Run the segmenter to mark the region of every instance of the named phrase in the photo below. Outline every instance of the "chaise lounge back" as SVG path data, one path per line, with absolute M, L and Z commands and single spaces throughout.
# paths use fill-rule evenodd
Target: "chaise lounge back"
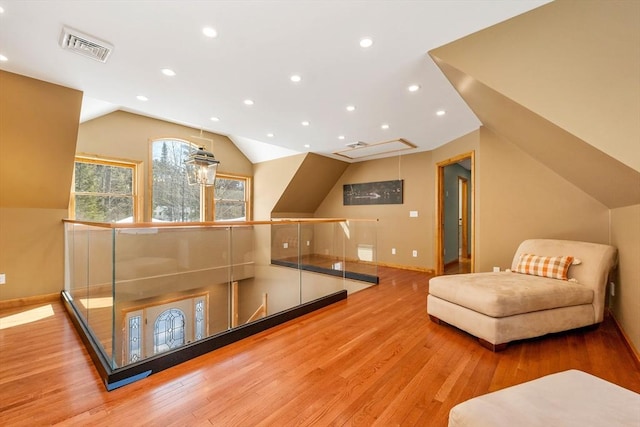
M 466 274 L 434 277 L 430 280 L 427 301 L 427 312 L 435 323 L 444 322 L 462 329 L 479 338 L 481 343 L 494 351 L 504 348 L 509 342 L 601 323 L 604 316 L 606 288 L 610 271 L 617 263 L 617 250 L 613 246 L 584 242 L 549 239 L 531 239 L 521 243 L 514 255 L 510 271 Z

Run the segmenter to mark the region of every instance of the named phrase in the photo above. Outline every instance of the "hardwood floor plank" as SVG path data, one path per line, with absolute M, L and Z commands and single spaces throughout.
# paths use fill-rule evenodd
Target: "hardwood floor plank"
M 481 347 L 473 336 L 447 325 L 437 325 L 428 319 L 426 308 L 429 274 L 379 267 L 380 285 L 350 295 L 347 299 L 121 388 L 107 393 L 60 301 L 18 308 L 12 307 L 0 311 L 0 426 L 60 425 L 65 426 L 111 426 L 118 423 L 130 426 L 366 426 L 415 425 L 446 426 L 450 407 L 470 398 L 565 369 L 580 369 L 640 393 L 640 371 L 609 316 L 598 329 L 574 331 L 510 344 L 503 352 L 493 353 Z M 34 319 L 23 322 L 30 314 Z

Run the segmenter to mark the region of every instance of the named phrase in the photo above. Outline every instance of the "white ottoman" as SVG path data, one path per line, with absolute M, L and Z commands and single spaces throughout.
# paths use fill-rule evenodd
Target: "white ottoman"
M 631 391 L 581 371 L 575 370 L 568 370 L 477 397 L 461 403 L 452 408 L 449 415 L 449 427 L 473 426 L 478 427 L 485 426 L 489 427 L 566 426 L 631 426 L 636 427 L 640 426 L 640 394 Z

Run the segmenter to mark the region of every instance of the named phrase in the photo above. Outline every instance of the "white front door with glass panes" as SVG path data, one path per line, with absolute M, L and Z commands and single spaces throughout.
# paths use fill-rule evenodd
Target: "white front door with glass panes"
M 148 307 L 127 312 L 125 316 L 123 355 L 124 364 L 129 364 L 151 356 L 175 349 L 206 337 L 208 332 L 207 323 L 207 303 L 206 296 L 202 295 L 194 297 Z

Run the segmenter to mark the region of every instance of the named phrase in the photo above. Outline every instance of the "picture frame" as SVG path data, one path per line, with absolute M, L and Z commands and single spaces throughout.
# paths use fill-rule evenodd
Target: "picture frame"
M 343 203 L 345 206 L 354 205 L 374 205 L 397 204 L 403 204 L 403 180 L 384 181 L 363 183 L 343 184 Z

